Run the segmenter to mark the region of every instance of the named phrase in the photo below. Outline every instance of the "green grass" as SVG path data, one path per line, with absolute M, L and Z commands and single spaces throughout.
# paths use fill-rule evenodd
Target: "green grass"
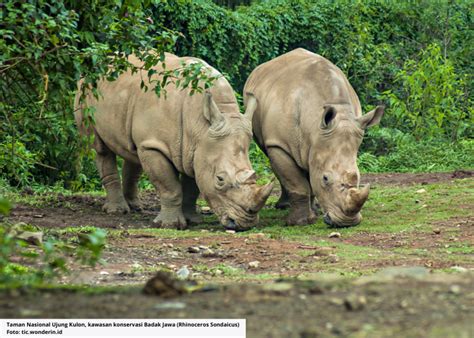
M 331 228 L 324 224 L 320 216 L 315 224 L 304 226 L 284 226 L 284 220 L 288 212 L 274 209 L 263 209 L 260 215 L 261 221 L 258 227 L 250 232 L 264 232 L 273 238 L 282 239 L 304 240 L 311 236 L 326 236 L 335 231 L 339 232 L 344 236 L 349 236 L 353 234 L 362 232 L 379 233 L 394 233 L 402 231 L 431 231 L 433 222 L 449 219 L 455 217 L 474 215 L 474 211 L 468 207 L 474 205 L 474 181 L 470 179 L 464 179 L 446 183 L 442 183 L 427 185 L 418 185 L 397 187 L 393 186 L 375 187 L 371 189 L 370 196 L 362 210 L 363 220 L 358 226 L 347 228 Z M 416 193 L 421 189 L 425 189 L 426 193 Z
M 218 237 L 240 237 L 259 243 L 251 234 L 264 233 L 267 238 L 294 242 L 316 248 L 326 247 L 330 248 L 324 254 L 316 253 L 317 249 L 301 248 L 296 253 L 298 258 L 280 263 L 282 267 L 293 272 L 301 270 L 299 277 L 304 278 L 312 273 L 325 273 L 353 277 L 370 274 L 377 270 L 376 266 L 392 265 L 394 262 L 414 264 L 419 260 L 442 262 L 444 266 L 472 266 L 472 257 L 474 248 L 470 242 L 462 237 L 461 228 L 454 226 L 448 227 L 437 224 L 452 219 L 461 219 L 474 216 L 474 179 L 462 179 L 426 185 L 400 186 L 379 186 L 372 188 L 369 200 L 362 210 L 363 220 L 359 226 L 348 228 L 331 228 L 324 224 L 320 216 L 315 224 L 303 226 L 285 226 L 285 219 L 288 214 L 288 210 L 277 210 L 272 207 L 279 196 L 271 196 L 266 207 L 260 214 L 260 224 L 255 228 L 244 233 L 226 234 L 214 215 L 206 216 L 203 223 L 187 230 L 149 228 L 133 229 L 108 229 L 108 238 L 120 238 L 124 232 L 135 235 L 141 234 L 158 238 L 174 240 L 189 238 Z M 254 281 L 274 279 L 280 276 L 279 270 L 266 272 L 221 263 L 217 265 L 195 264 L 192 268 L 192 272 L 201 272 L 205 279 L 224 281 Z M 48 192 L 43 194 L 25 195 L 10 189 L 6 197 L 16 203 L 32 205 L 39 207 L 50 207 L 56 205 L 58 193 L 65 195 L 74 195 L 66 192 Z M 390 238 L 391 234 L 401 242 L 398 247 L 380 248 L 366 244 L 349 243 L 353 237 L 363 238 L 365 234 L 369 235 L 378 234 Z M 87 232 L 95 228 L 89 226 L 77 227 L 67 227 L 59 229 L 46 229 L 47 234 L 52 234 L 60 237 L 75 238 L 81 233 Z M 425 247 L 414 246 L 420 233 L 429 236 L 436 227 L 442 227 L 442 232 L 434 237 L 442 243 Z M 341 232 L 341 239 L 331 239 L 327 236 L 334 231 Z M 89 194 L 95 196 L 104 196 L 100 191 Z M 329 254 L 336 255 L 338 259 L 331 261 Z M 425 189 L 424 193 L 418 193 L 419 189 Z

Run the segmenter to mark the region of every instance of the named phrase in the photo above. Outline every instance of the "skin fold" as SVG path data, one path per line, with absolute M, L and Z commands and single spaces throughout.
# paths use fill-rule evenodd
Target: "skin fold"
M 271 192 L 272 185 L 258 186 L 249 160 L 248 151 L 251 139 L 251 119 L 256 106 L 251 104 L 244 115 L 240 114 L 232 86 L 216 70 L 199 59 L 166 54 L 166 69 L 175 69 L 181 67 L 181 63 L 203 62 L 212 76 L 219 76 L 207 92 L 190 95 L 189 89 L 182 90 L 169 83 L 166 88 L 166 96 L 157 97 L 153 90 L 143 91 L 140 86 L 142 79 L 147 82 L 147 72 L 124 73 L 114 82 L 103 81 L 99 83 L 98 88 L 101 94 L 97 100 L 90 92 L 81 103 L 79 92 L 76 96 L 75 118 L 81 133 L 94 136 L 93 148 L 96 152 L 96 162 L 102 182 L 107 194 L 104 210 L 109 213 L 124 213 L 140 208 L 137 183 L 143 170 L 160 193 L 161 211 L 154 221 L 163 227 L 185 228 L 188 224 L 201 222 L 201 215 L 196 212 L 196 201 L 200 193 L 206 199 L 224 226 L 231 229 L 246 230 L 258 221 L 258 212 Z M 86 123 L 84 109 L 87 105 L 95 108 L 94 123 Z M 122 181 L 117 172 L 116 155 L 124 159 Z M 143 63 L 132 55 L 128 60 L 138 67 Z M 156 66 L 157 75 L 163 69 Z
M 321 209 L 326 223 L 333 226 L 350 226 L 358 224 L 361 220 L 360 211 L 369 194 L 369 186 L 360 186 L 360 175 L 357 165 L 357 153 L 366 128 L 379 123 L 384 111 L 381 105 L 363 116 L 358 97 L 341 70 L 325 58 L 303 49 L 299 48 L 260 65 L 250 75 L 244 88 L 244 99 L 247 105 L 251 100 L 257 99 L 257 106 L 252 122 L 254 137 L 257 143 L 269 158 L 273 169 L 282 187 L 282 194 L 277 204 L 280 208 L 291 207 L 287 223 L 293 225 L 314 223 L 316 216 L 315 209 Z

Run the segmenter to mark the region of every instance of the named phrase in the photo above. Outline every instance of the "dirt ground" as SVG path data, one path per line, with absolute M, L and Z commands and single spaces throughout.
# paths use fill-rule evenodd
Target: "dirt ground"
M 473 214 L 434 221 L 430 227 L 408 232 L 356 232 L 341 236 L 312 236 L 322 245 L 308 245 L 304 238 L 287 239 L 265 233 L 264 229 L 242 234 L 227 233 L 212 219 L 182 236 L 172 231 L 156 234 L 152 221 L 159 210 L 159 200 L 153 192 L 143 193 L 144 211 L 127 215 L 106 215 L 100 210 L 104 197 L 59 195 L 40 205 L 17 203 L 9 218 L 11 222 L 24 222 L 42 227 L 46 233 L 87 225 L 109 229 L 107 245 L 103 258 L 104 264 L 92 269 L 75 264 L 70 275 L 64 277 L 59 283 L 101 286 L 127 286 L 127 289 L 93 293 L 55 290 L 33 292 L 13 291 L 0 293 L 0 318 L 40 317 L 73 318 L 247 318 L 247 337 L 324 337 L 328 336 L 357 337 L 474 337 L 474 259 L 470 250 L 457 246 L 458 242 L 474 244 L 474 219 Z M 207 285 L 217 285 L 207 291 L 183 295 L 171 299 L 141 294 L 142 285 L 161 268 L 177 272 L 184 267 L 189 270 L 189 277 Z M 364 174 L 361 181 L 374 186 L 395 186 L 426 185 L 473 177 L 474 171 L 458 171 L 450 173 L 422 174 Z M 364 255 L 360 259 L 351 257 L 351 250 L 363 249 Z M 62 236 L 75 236 L 66 231 Z M 453 255 L 444 254 L 448 251 L 453 249 Z M 461 205 L 465 209 L 473 206 Z
M 468 338 L 473 336 L 474 300 L 474 278 L 473 274 L 451 275 L 434 275 L 422 277 L 380 276 L 352 280 L 342 279 L 325 279 L 294 282 L 282 281 L 263 285 L 243 284 L 222 286 L 207 292 L 190 294 L 169 299 L 144 294 L 134 289 L 119 292 L 95 294 L 57 290 L 29 293 L 13 292 L 0 298 L 0 317 L 5 318 L 163 318 L 247 318 L 247 337 L 286 338 L 341 337 L 439 337 Z

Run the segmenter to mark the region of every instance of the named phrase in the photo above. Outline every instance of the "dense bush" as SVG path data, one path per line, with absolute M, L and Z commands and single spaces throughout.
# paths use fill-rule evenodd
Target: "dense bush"
M 73 120 L 73 98 L 79 78 L 84 77 L 84 88 L 94 88 L 97 80 L 103 77 L 113 80 L 123 71 L 136 68 L 127 62 L 127 56 L 132 53 L 139 54 L 145 62 L 146 70 L 164 59 L 164 52 L 172 48 L 179 34 L 153 21 L 150 9 L 151 1 L 88 1 L 84 2 L 70 1 L 24 1 L 10 0 L 0 4 L 0 117 L 0 146 L 1 166 L 6 168 L 7 177 L 12 184 L 25 185 L 33 177 L 43 183 L 53 183 L 59 180 L 78 185 L 79 159 L 84 148 L 77 135 Z M 197 64 L 190 67 L 184 67 L 179 71 L 187 81 L 182 81 L 182 86 L 188 85 L 200 90 L 197 81 L 205 77 L 200 71 L 201 65 Z M 159 94 L 166 81 L 154 81 L 154 89 Z M 174 73 L 169 70 L 166 74 L 169 81 L 173 80 Z M 149 55 L 149 49 L 156 52 Z
M 33 179 L 43 183 L 63 182 L 74 188 L 94 187 L 97 182 L 90 159 L 78 139 L 72 119 L 72 96 L 77 80 L 82 74 L 92 86 L 100 76 L 116 77 L 119 72 L 111 72 L 107 65 L 112 61 L 120 72 L 128 67 L 123 55 L 152 48 L 161 52 L 168 50 L 178 54 L 201 57 L 226 75 L 236 90 L 240 93 L 250 72 L 258 65 L 297 47 L 303 47 L 327 57 L 343 70 L 358 93 L 365 111 L 381 102 L 389 105 L 382 124 L 413 144 L 437 147 L 444 141 L 446 147 L 456 147 L 460 140 L 472 138 L 473 44 L 471 1 L 346 1 L 272 0 L 252 2 L 251 6 L 240 6 L 233 12 L 207 0 L 99 1 L 80 2 L 26 1 L 9 0 L 1 4 L 0 49 L 0 164 L 4 176 L 13 184 L 26 185 Z M 366 151 L 365 160 L 399 150 L 385 146 L 386 140 L 370 133 L 361 150 Z M 253 161 L 263 169 L 266 164 L 260 152 L 252 150 Z M 81 162 L 91 171 L 80 170 L 80 156 L 88 156 L 89 160 Z M 241 1 L 215 1 L 235 8 Z M 150 58 L 148 65 L 160 61 Z M 391 165 L 389 170 L 399 170 Z

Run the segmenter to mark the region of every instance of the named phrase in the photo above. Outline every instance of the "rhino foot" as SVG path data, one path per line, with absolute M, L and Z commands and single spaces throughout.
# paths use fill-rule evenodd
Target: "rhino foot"
M 317 219 L 317 215 L 312 212 L 308 217 L 308 215 L 294 214 L 290 214 L 287 219 L 286 222 L 287 225 L 304 225 L 311 224 L 315 223 Z
M 186 213 L 185 211 L 184 215 L 186 220 L 188 224 L 199 224 L 203 222 L 203 216 L 197 213 Z
M 104 211 L 108 214 L 126 214 L 130 212 L 130 208 L 126 202 L 125 201 L 117 202 L 107 202 L 103 205 L 102 210 Z
M 153 222 L 161 228 L 169 228 L 174 229 L 183 230 L 187 228 L 187 223 L 185 218 L 182 214 L 180 215 L 173 214 L 165 212 L 162 211 L 154 220 Z
M 133 199 L 135 200 L 126 200 L 128 205 L 130 209 L 130 210 L 135 211 L 137 212 L 142 210 L 141 202 L 137 199 Z
M 275 206 L 276 209 L 286 209 L 290 207 L 290 204 L 288 200 L 284 200 L 280 199 L 281 200 L 278 200 Z

